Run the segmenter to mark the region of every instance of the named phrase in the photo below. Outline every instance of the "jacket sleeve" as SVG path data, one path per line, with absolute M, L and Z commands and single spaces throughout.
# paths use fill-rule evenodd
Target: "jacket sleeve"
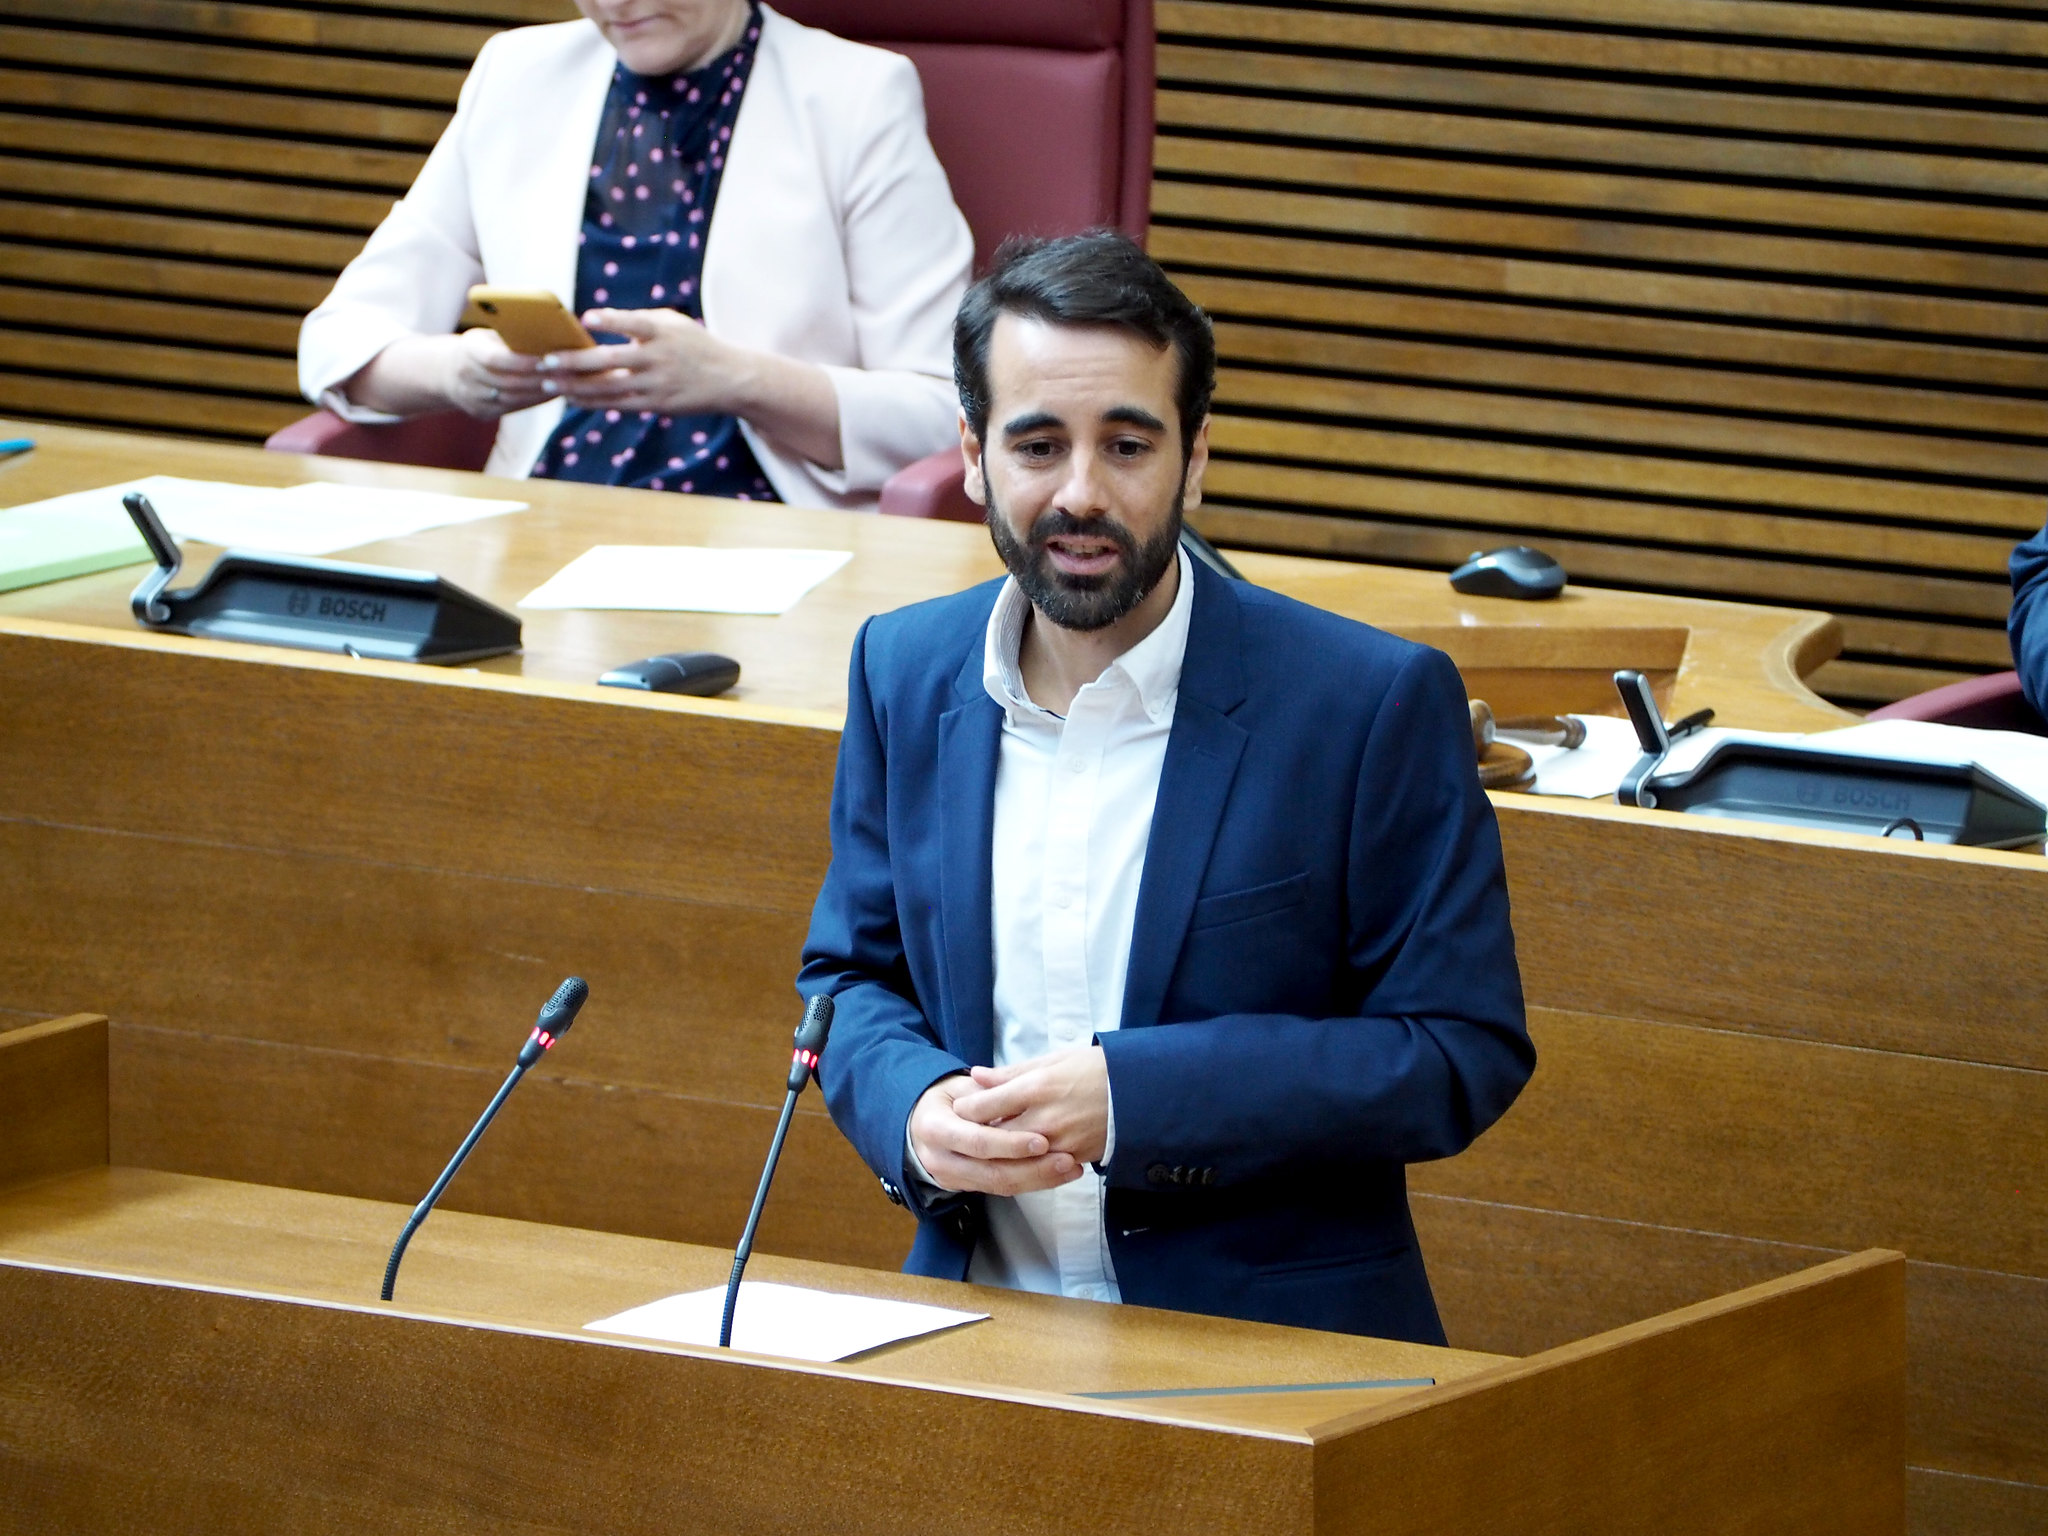
M 909 1194 L 916 1188 L 905 1167 L 907 1119 L 919 1096 L 936 1080 L 967 1070 L 967 1064 L 943 1049 L 914 992 L 898 919 L 887 829 L 886 758 L 883 735 L 867 676 L 868 626 L 864 625 L 853 646 L 846 725 L 842 733 L 831 808 L 832 861 L 814 909 L 797 988 L 806 998 L 823 992 L 835 998 L 835 1017 L 818 1074 L 832 1118 L 872 1170 Z
M 353 422 L 380 423 L 400 418 L 351 403 L 341 386 L 393 342 L 412 334 L 447 334 L 454 330 L 465 307 L 469 288 L 484 279 L 464 151 L 494 52 L 487 41 L 463 85 L 455 113 L 412 185 L 337 279 L 333 290 L 302 322 L 299 345 L 299 383 L 306 398 Z
M 1426 649 L 1407 662 L 1380 704 L 1356 771 L 1348 847 L 1347 962 L 1360 1000 L 1355 1012 L 1332 1018 L 1247 1013 L 1102 1035 L 1117 1110 L 1118 1144 L 1108 1175 L 1115 1186 L 1144 1187 L 1153 1164 L 1212 1170 L 1218 1186 L 1273 1176 L 1338 1175 L 1367 1163 L 1424 1161 L 1454 1155 L 1503 1114 L 1534 1070 L 1534 1050 L 1527 1034 L 1497 825 L 1474 769 L 1463 685 L 1449 660 Z
M 2019 671 L 2025 696 L 2036 711 L 2048 717 L 2048 527 L 2042 533 L 2016 547 L 2010 562 L 2013 601 L 2009 619 L 2009 636 L 2015 667 Z
M 845 260 L 860 367 L 826 367 L 838 399 L 844 485 L 848 493 L 874 493 L 898 469 L 957 442 L 957 396 L 951 376 L 951 327 L 973 263 L 973 240 L 928 138 L 920 83 L 908 60 L 891 59 L 880 89 L 871 98 L 862 130 L 847 144 L 842 211 Z

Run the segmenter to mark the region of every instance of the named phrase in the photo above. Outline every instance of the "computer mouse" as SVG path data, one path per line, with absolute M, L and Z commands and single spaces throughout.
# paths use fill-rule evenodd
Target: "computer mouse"
M 737 661 L 717 653 L 690 652 L 657 655 L 607 671 L 598 680 L 601 685 L 643 690 L 706 696 L 722 693 L 736 684 L 742 671 Z
M 1450 574 L 1449 582 L 1461 594 L 1533 600 L 1557 597 L 1566 584 L 1566 571 L 1555 559 L 1529 546 L 1519 545 L 1473 554 L 1466 563 Z

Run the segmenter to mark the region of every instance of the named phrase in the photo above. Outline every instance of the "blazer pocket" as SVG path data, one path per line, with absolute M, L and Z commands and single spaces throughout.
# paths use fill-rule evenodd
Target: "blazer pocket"
M 1303 904 L 1307 899 L 1309 880 L 1305 871 L 1275 882 L 1197 899 L 1192 912 L 1189 931 L 1217 928 L 1286 910 Z
M 1403 1240 L 1364 1251 L 1324 1254 L 1306 1258 L 1253 1265 L 1253 1274 L 1260 1279 L 1284 1280 L 1293 1276 L 1313 1276 L 1335 1271 L 1366 1271 L 1384 1268 L 1407 1259 L 1412 1246 Z

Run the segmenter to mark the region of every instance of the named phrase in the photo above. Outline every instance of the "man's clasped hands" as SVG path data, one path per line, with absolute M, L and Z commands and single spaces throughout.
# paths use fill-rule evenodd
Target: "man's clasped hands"
M 1097 1044 L 1052 1053 L 1001 1068 L 977 1066 L 968 1074 L 949 1076 L 930 1086 L 918 1100 L 909 1120 L 910 1143 L 927 1174 L 943 1189 L 1009 1195 L 1056 1187 L 1079 1177 L 1085 1165 L 1104 1158 L 1108 1134 L 1109 1088 L 1105 1054 Z

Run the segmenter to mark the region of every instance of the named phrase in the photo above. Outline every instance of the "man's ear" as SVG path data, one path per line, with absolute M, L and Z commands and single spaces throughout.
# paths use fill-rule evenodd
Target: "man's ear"
M 1183 485 L 1183 512 L 1201 506 L 1202 496 L 1202 482 L 1209 460 L 1209 435 L 1211 418 L 1205 415 L 1195 434 L 1189 450 Z
M 964 490 L 969 499 L 978 505 L 986 506 L 987 500 L 981 442 L 974 434 L 963 411 L 957 419 L 964 467 Z

